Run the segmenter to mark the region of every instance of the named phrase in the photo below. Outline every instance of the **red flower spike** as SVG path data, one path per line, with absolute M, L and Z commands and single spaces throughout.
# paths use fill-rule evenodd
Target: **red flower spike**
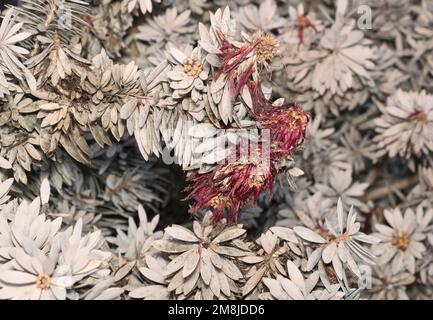
M 261 123 L 262 129 L 268 129 L 273 140 L 271 147 L 271 154 L 285 154 L 285 156 L 291 155 L 296 148 L 304 142 L 306 130 L 309 120 L 308 115 L 301 107 L 294 103 L 281 106 L 274 106 L 264 95 L 259 81 L 257 82 L 249 81 L 248 86 L 253 102 L 253 108 L 252 113 L 254 118 Z
M 273 107 L 271 102 L 265 97 L 263 92 L 262 89 L 260 81 L 255 82 L 251 80 L 248 84 L 248 88 L 253 102 L 252 109 L 253 116 L 257 119 L 259 118 L 261 113 L 264 112 L 271 111 Z
M 184 200 L 194 200 L 195 204 L 190 208 L 190 212 L 194 213 L 200 209 L 211 208 L 214 210 L 214 222 L 220 221 L 226 209 L 227 210 L 230 222 L 236 222 L 240 209 L 244 206 L 247 201 L 252 200 L 253 205 L 255 205 L 259 196 L 263 190 L 272 188 L 273 179 L 277 172 L 272 162 L 266 161 L 261 151 L 261 145 L 257 144 L 256 155 L 240 156 L 240 146 L 237 147 L 236 161 L 232 163 L 222 164 L 217 165 L 212 171 L 203 174 L 193 173 L 186 179 L 192 184 L 185 190 L 190 193 Z
M 272 110 L 264 112 L 257 117 L 257 121 L 261 123 L 263 129 L 269 130 L 270 136 L 273 139 L 271 147 L 271 159 L 277 159 L 286 158 L 290 155 L 291 156 L 296 149 L 298 147 L 302 144 L 305 138 L 306 130 L 309 121 L 308 114 L 297 105 L 293 103 L 288 105 L 284 105 L 280 107 L 276 106 L 272 108 Z
M 295 104 L 280 106 L 274 106 L 265 96 L 259 81 L 253 81 L 252 75 L 255 71 L 256 66 L 272 60 L 277 51 L 278 41 L 270 36 L 255 35 L 251 44 L 247 43 L 240 48 L 233 46 L 223 35 L 219 34 L 222 44 L 218 54 L 221 64 L 216 77 L 226 74 L 232 102 L 238 97 L 243 88 L 247 86 L 251 96 L 253 104 L 251 113 L 253 118 L 261 124 L 262 133 L 267 129 L 272 140 L 268 146 L 262 142 L 256 145 L 253 154 L 249 153 L 245 156 L 241 149 L 241 144 L 237 145 L 235 161 L 217 165 L 209 172 L 202 174 L 196 172 L 189 175 L 187 179 L 191 185 L 184 190 L 190 194 L 184 199 L 195 201 L 189 212 L 194 213 L 201 209 L 212 208 L 214 212 L 213 223 L 218 222 L 227 211 L 230 222 L 236 222 L 241 208 L 250 200 L 255 205 L 261 192 L 268 188 L 272 193 L 272 184 L 277 172 L 278 164 L 293 154 L 296 149 L 304 140 L 308 116 L 300 107 Z M 249 65 L 240 65 L 247 61 Z M 268 147 L 265 153 L 263 146 Z
M 203 174 L 193 173 L 186 179 L 192 184 L 185 190 L 190 193 L 185 200 L 194 200 L 195 204 L 190 208 L 190 212 L 194 213 L 201 209 L 210 208 L 214 209 L 214 222 L 218 222 L 227 210 L 230 222 L 236 222 L 241 208 L 251 199 L 254 206 L 261 192 L 268 188 L 272 192 L 272 184 L 277 172 L 276 168 L 279 162 L 294 154 L 296 148 L 303 143 L 309 118 L 307 113 L 295 104 L 280 106 L 272 106 L 268 100 L 265 111 L 256 115 L 256 120 L 261 123 L 262 130 L 269 130 L 269 135 L 272 139 L 269 149 L 269 158 L 264 154 L 263 143 L 258 143 L 255 155 L 240 156 L 240 146 L 238 145 L 236 151 L 236 161 L 226 164 L 219 164 L 210 172 Z
M 237 48 L 230 43 L 225 37 L 224 35 L 219 35 L 222 40 L 222 46 L 220 47 L 220 51 L 217 55 L 221 63 L 221 65 L 216 75 L 217 79 L 221 74 L 229 74 L 234 71 L 238 68 L 240 64 L 246 60 L 248 55 L 254 50 L 254 45 L 246 44 L 240 48 Z
M 239 48 L 230 43 L 226 37 L 220 33 L 218 35 L 222 43 L 219 52 L 217 55 L 221 64 L 216 74 L 216 79 L 223 74 L 227 75 L 231 93 L 231 100 L 233 101 L 237 98 L 244 87 L 247 84 L 255 70 L 256 65 L 262 65 L 267 61 L 271 61 L 277 52 L 277 48 L 279 41 L 271 36 L 263 36 L 260 34 L 254 36 L 251 43 L 244 43 L 244 45 Z M 248 61 L 249 65 L 244 67 L 242 72 L 238 68 L 251 57 L 253 53 L 255 58 Z

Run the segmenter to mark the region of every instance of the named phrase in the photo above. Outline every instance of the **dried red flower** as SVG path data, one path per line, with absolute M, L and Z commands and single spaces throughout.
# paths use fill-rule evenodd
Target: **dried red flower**
M 301 45 L 302 44 L 304 43 L 304 32 L 305 28 L 309 28 L 313 29 L 316 33 L 318 32 L 317 28 L 314 26 L 308 18 L 307 16 L 304 15 L 300 16 L 299 16 L 297 25 L 298 33 L 298 37 Z
M 290 103 L 286 105 L 278 106 L 274 106 L 264 95 L 259 81 L 255 82 L 251 81 L 248 84 L 253 103 L 253 108 L 252 113 L 254 118 L 261 124 L 262 130 L 269 130 L 269 134 L 272 138 L 272 142 L 270 148 L 272 159 L 278 159 L 281 155 L 285 158 L 293 153 L 298 146 L 302 144 L 305 138 L 306 129 L 309 120 L 308 115 L 301 107 L 294 103 Z
M 262 130 L 267 129 L 272 140 L 269 146 L 259 143 L 254 152 L 242 157 L 239 144 L 236 149 L 236 160 L 230 163 L 219 164 L 211 171 L 203 174 L 195 173 L 190 174 L 187 179 L 191 184 L 186 190 L 189 194 L 185 200 L 194 200 L 195 204 L 190 208 L 190 212 L 194 213 L 201 209 L 210 208 L 214 209 L 214 222 L 220 221 L 227 209 L 229 221 L 236 222 L 241 208 L 251 199 L 254 206 L 261 192 L 267 189 L 272 190 L 272 184 L 277 172 L 278 163 L 291 156 L 296 149 L 304 141 L 306 128 L 308 121 L 308 116 L 300 107 L 294 104 L 272 108 L 267 111 L 256 115 L 256 119 L 262 124 Z
M 273 164 L 263 153 L 261 144 L 257 144 L 254 154 L 250 154 L 242 156 L 238 144 L 236 155 L 236 160 L 232 162 L 223 164 L 219 164 L 211 171 L 203 174 L 195 173 L 190 174 L 187 179 L 192 184 L 185 190 L 190 193 L 184 200 L 194 200 L 195 204 L 190 208 L 190 212 L 194 213 L 200 209 L 211 208 L 214 210 L 214 222 L 220 221 L 226 209 L 229 216 L 229 221 L 233 222 L 237 221 L 238 213 L 247 201 L 251 200 L 255 204 L 261 192 L 266 189 L 271 190 L 273 179 L 276 174 L 276 170 Z
M 244 87 L 247 86 L 253 102 L 251 115 L 260 123 L 263 135 L 264 130 L 268 130 L 271 140 L 267 146 L 262 142 L 256 145 L 255 152 L 242 155 L 240 146 L 244 147 L 245 143 L 237 146 L 235 160 L 228 163 L 219 164 L 209 172 L 202 174 L 196 172 L 189 175 L 187 179 L 191 185 L 185 190 L 189 193 L 185 200 L 191 200 L 195 202 L 190 209 L 191 214 L 201 209 L 210 208 L 214 210 L 214 222 L 219 221 L 227 210 L 231 222 L 237 221 L 239 211 L 250 199 L 254 206 L 261 192 L 268 188 L 272 192 L 272 184 L 281 162 L 288 158 L 304 140 L 308 116 L 300 107 L 295 104 L 280 106 L 274 106 L 265 96 L 259 81 L 254 81 L 252 75 L 256 67 L 272 60 L 277 51 L 278 41 L 270 36 L 255 35 L 251 43 L 247 43 L 240 47 L 236 47 L 220 34 L 222 45 L 218 54 L 221 64 L 216 77 L 226 74 L 232 100 L 236 99 Z
M 302 144 L 305 138 L 306 129 L 309 119 L 307 113 L 297 105 L 295 103 L 279 107 L 275 107 L 270 111 L 265 112 L 259 115 L 257 120 L 262 124 L 262 130 L 267 129 L 272 139 L 270 150 L 272 159 L 277 160 L 292 155 L 296 148 Z
M 277 53 L 277 49 L 279 42 L 277 39 L 269 35 L 262 35 L 259 33 L 254 35 L 251 43 L 245 43 L 240 47 L 235 47 L 224 35 L 220 33 L 219 36 L 221 40 L 222 44 L 217 55 L 221 64 L 216 74 L 216 79 L 223 74 L 227 75 L 232 101 L 233 101 L 237 98 L 244 87 L 251 79 L 253 74 L 257 67 L 267 62 L 271 62 L 273 58 Z M 245 63 L 247 64 L 245 65 L 240 66 Z

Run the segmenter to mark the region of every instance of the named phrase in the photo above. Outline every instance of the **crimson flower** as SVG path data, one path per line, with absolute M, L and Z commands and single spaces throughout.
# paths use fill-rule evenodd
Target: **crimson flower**
M 242 46 L 238 47 L 234 46 L 222 33 L 218 33 L 222 44 L 217 55 L 221 64 L 216 74 L 216 79 L 223 74 L 226 75 L 231 94 L 232 102 L 237 98 L 244 87 L 252 78 L 253 73 L 261 66 L 272 61 L 277 52 L 279 41 L 270 35 L 263 35 L 259 33 L 253 36 L 251 42 L 245 42 Z
M 218 164 L 210 171 L 206 173 L 192 172 L 187 179 L 191 184 L 186 188 L 188 195 L 184 200 L 192 200 L 196 203 L 189 209 L 192 214 L 199 210 L 212 208 L 214 212 L 213 218 L 215 222 L 219 221 L 227 210 L 229 222 L 236 222 L 241 208 L 250 200 L 255 204 L 261 192 L 268 189 L 272 192 L 272 185 L 278 169 L 288 157 L 292 156 L 297 147 L 301 145 L 304 140 L 308 117 L 307 113 L 295 104 L 291 104 L 280 106 L 274 106 L 264 95 L 260 81 L 253 79 L 252 74 L 260 67 L 271 61 L 277 51 L 278 41 L 271 36 L 255 35 L 250 42 L 244 43 L 241 47 L 234 46 L 224 35 L 219 34 L 222 44 L 217 55 L 221 63 L 215 78 L 224 74 L 228 83 L 232 100 L 238 98 L 246 85 L 253 103 L 251 115 L 261 126 L 262 139 L 266 130 L 271 141 L 266 144 L 263 140 L 255 146 L 255 151 L 246 155 L 242 152 L 242 142 L 236 146 L 235 159 L 227 163 Z
M 272 140 L 268 147 L 262 142 L 257 145 L 254 154 L 241 155 L 239 144 L 236 148 L 236 160 L 228 163 L 219 164 L 209 172 L 202 174 L 195 172 L 189 175 L 187 179 L 191 184 L 186 190 L 189 194 L 184 200 L 195 200 L 194 205 L 190 208 L 190 212 L 194 213 L 201 209 L 212 208 L 214 212 L 214 222 L 220 221 L 227 209 L 229 222 L 236 222 L 241 208 L 251 199 L 254 206 L 261 192 L 267 189 L 271 191 L 272 197 L 272 184 L 277 172 L 278 163 L 288 158 L 304 140 L 308 117 L 306 113 L 298 106 L 294 104 L 285 106 L 275 107 L 256 116 L 262 126 L 262 130 L 267 129 Z
M 271 158 L 275 160 L 280 160 L 292 155 L 296 148 L 302 144 L 305 138 L 306 128 L 309 120 L 306 112 L 299 106 L 295 104 L 291 104 L 279 107 L 275 107 L 270 111 L 265 112 L 259 115 L 257 120 L 262 124 L 262 130 L 269 129 L 269 134 L 272 139 L 270 148 Z
M 255 205 L 258 197 L 263 190 L 267 189 L 272 190 L 272 185 L 273 179 L 277 173 L 274 164 L 265 157 L 260 142 L 256 147 L 255 154 L 241 155 L 239 144 L 236 148 L 236 160 L 228 163 L 219 164 L 209 172 L 201 174 L 195 172 L 189 175 L 187 179 L 191 184 L 186 190 L 189 194 L 184 200 L 194 200 L 195 204 L 190 209 L 190 213 L 196 213 L 199 209 L 210 208 L 214 209 L 214 222 L 219 221 L 227 208 L 230 222 L 236 222 L 240 210 L 248 200 L 252 200 Z
M 252 113 L 254 118 L 261 124 L 262 130 L 269 130 L 269 135 L 272 139 L 270 148 L 271 158 L 275 160 L 281 160 L 281 157 L 286 158 L 294 153 L 296 148 L 302 144 L 305 138 L 306 128 L 309 120 L 308 115 L 302 108 L 295 103 L 291 103 L 281 106 L 275 106 L 265 97 L 261 87 L 260 81 L 250 81 L 248 84 L 253 103 L 253 109 Z

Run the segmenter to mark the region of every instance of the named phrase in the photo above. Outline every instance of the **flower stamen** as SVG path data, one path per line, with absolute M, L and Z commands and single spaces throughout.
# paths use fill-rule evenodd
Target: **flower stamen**
M 410 244 L 410 240 L 409 236 L 407 232 L 403 232 L 401 235 L 397 233 L 395 234 L 394 235 L 391 244 L 397 247 L 401 250 L 404 251 L 408 248 Z
M 220 207 L 221 203 L 223 203 L 225 205 L 227 202 L 227 197 L 223 195 L 218 195 L 214 197 L 210 200 L 210 204 L 213 208 L 217 209 L 216 208 Z
M 197 78 L 203 70 L 203 63 L 197 56 L 193 55 L 191 57 L 184 60 L 183 62 L 183 66 L 185 74 L 194 78 Z
M 37 288 L 44 290 L 47 290 L 50 286 L 50 282 L 51 280 L 49 276 L 45 274 L 39 274 L 37 277 L 36 284 Z
M 258 64 L 262 64 L 265 62 L 272 62 L 272 61 L 274 57 L 278 52 L 279 40 L 269 35 L 265 35 L 267 36 L 261 36 L 257 38 L 256 43 L 257 43 L 255 49 L 256 56 L 256 60 Z

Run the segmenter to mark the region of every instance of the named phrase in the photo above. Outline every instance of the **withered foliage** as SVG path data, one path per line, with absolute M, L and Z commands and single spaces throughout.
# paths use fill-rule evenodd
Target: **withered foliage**
M 248 0 L 223 1 L 189 0 L 21 0 L 1 7 L 0 34 L 0 299 L 279 299 L 433 299 L 433 6 L 431 1 L 328 0 L 324 1 Z

